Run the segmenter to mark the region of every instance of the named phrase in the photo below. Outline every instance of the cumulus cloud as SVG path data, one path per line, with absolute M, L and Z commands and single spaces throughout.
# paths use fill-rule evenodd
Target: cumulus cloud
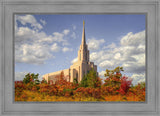
M 31 26 L 31 27 L 39 29 L 42 29 L 43 28 L 41 24 L 38 23 L 34 16 L 30 15 L 26 15 L 22 16 L 20 15 L 16 15 L 16 19 L 23 25 L 30 24 Z
M 15 58 L 16 62 L 20 62 L 32 64 L 44 64 L 46 59 L 53 57 L 51 58 L 55 57 L 50 53 L 49 48 L 44 45 L 42 45 L 34 43 L 35 44 L 23 44 L 19 47 L 21 48 L 18 48 L 19 50 L 16 49 L 15 54 L 16 57 Z
M 46 60 L 47 60 L 50 58 L 54 58 L 52 51 L 53 52 L 57 52 L 61 50 L 61 48 L 57 43 L 64 45 L 68 45 L 68 41 L 63 38 L 70 32 L 68 31 L 70 30 L 66 29 L 61 32 L 53 32 L 53 34 L 52 35 L 48 35 L 44 32 L 39 30 L 43 28 L 41 24 L 38 23 L 35 17 L 31 15 L 26 15 L 22 16 L 20 15 L 16 15 L 15 26 L 15 60 L 16 62 L 20 62 L 34 64 L 44 64 Z M 64 52 L 73 50 L 70 48 L 64 48 Z M 25 26 L 18 26 L 17 22 L 19 22 L 23 25 L 26 25 Z M 43 23 L 43 25 L 45 25 L 45 21 L 44 20 L 40 20 L 41 23 Z M 30 24 L 32 28 L 29 27 L 25 24 Z M 36 30 L 38 29 L 39 31 Z
M 145 82 L 145 74 L 143 73 L 139 74 L 134 74 L 130 77 L 134 80 L 132 82 L 134 85 L 138 83 Z
M 96 52 L 94 52 L 90 54 L 90 60 L 94 62 L 94 61 L 98 60 L 99 56 L 97 55 L 100 53 Z
M 114 59 L 119 60 L 121 58 L 121 54 L 120 53 L 116 53 L 114 57 Z
M 116 47 L 116 44 L 114 43 L 111 44 L 107 46 L 104 46 L 103 49 L 111 48 L 111 49 Z
M 72 48 L 71 48 L 65 47 L 61 50 L 64 52 L 74 51 L 73 50 Z
M 99 75 L 103 80 L 105 78 L 104 75 L 106 72 L 107 71 L 101 71 L 100 73 L 99 71 Z
M 22 72 L 15 72 L 15 81 L 22 81 L 24 79 L 26 74 L 28 74 L 28 72 L 26 71 Z M 42 75 L 39 75 L 38 79 L 41 81 L 42 81 Z
M 44 61 L 48 59 L 49 58 L 53 57 L 50 51 L 50 49 L 47 45 L 46 43 L 42 43 L 47 41 L 48 43 L 47 35 L 43 32 L 38 32 L 27 27 L 19 27 L 17 32 L 15 34 L 15 61 L 17 62 L 21 62 L 33 64 L 44 64 Z
M 15 81 L 22 81 L 25 77 L 25 75 L 29 72 L 15 72 Z
M 107 72 L 104 71 L 103 71 L 99 72 L 100 77 L 101 76 L 105 76 L 103 75 Z
M 98 50 L 100 47 L 105 41 L 104 39 L 98 39 L 92 38 L 87 40 L 88 45 L 88 49 L 91 51 Z
M 124 67 L 124 71 L 125 70 L 129 72 L 134 73 L 136 72 L 137 73 L 141 73 L 145 71 L 145 54 L 137 54 L 139 55 L 135 55 L 131 56 L 136 60 L 134 61 L 129 61 L 129 60 L 124 62 L 122 65 Z
M 40 19 L 40 22 L 44 25 L 46 25 L 47 24 L 45 20 Z
M 54 35 L 52 39 L 54 40 L 52 41 L 56 41 L 61 42 L 65 40 L 63 40 L 64 34 L 63 33 L 55 32 L 52 34 Z
M 113 59 L 114 53 L 110 52 L 112 51 L 106 50 L 99 50 L 101 51 L 93 52 L 90 54 L 90 60 L 92 61 L 97 65 L 99 65 L 101 63 L 102 66 L 102 62 L 106 60 L 111 61 L 111 59 L 113 63 L 112 57 Z M 101 66 L 101 68 L 102 68 L 102 67 Z
M 110 68 L 114 67 L 114 63 L 110 60 L 106 60 L 102 62 L 98 65 L 101 67 L 104 68 L 108 67 L 106 68 Z
M 130 32 L 126 35 L 122 37 L 121 42 L 120 40 L 121 45 L 126 46 L 131 46 L 129 45 L 135 46 L 139 46 L 140 44 L 144 45 L 145 43 L 144 39 L 145 37 L 145 31 L 144 31 L 134 34 L 131 32 Z
M 90 55 L 90 60 L 94 62 L 100 67 L 104 69 L 111 67 L 113 67 L 113 68 L 117 66 L 123 66 L 125 71 L 129 73 L 143 73 L 145 70 L 145 31 L 144 31 L 133 34 L 132 32 L 131 32 L 122 37 L 120 41 L 120 45 L 118 46 L 114 43 L 111 44 L 105 47 L 100 47 L 104 49 L 102 49 L 98 51 L 92 52 Z
M 60 48 L 57 43 L 54 43 L 51 47 L 51 51 L 56 52 L 60 51 Z
M 67 34 L 71 31 L 67 29 L 66 29 L 63 31 L 64 35 L 69 35 Z

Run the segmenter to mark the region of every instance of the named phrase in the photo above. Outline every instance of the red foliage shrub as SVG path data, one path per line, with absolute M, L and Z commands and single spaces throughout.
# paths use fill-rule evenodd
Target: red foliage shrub
M 132 81 L 132 80 L 125 76 L 124 75 L 121 79 L 121 83 L 119 91 L 122 95 L 125 95 L 128 91 L 131 85 Z
M 100 78 L 99 77 L 92 80 L 92 78 L 91 77 L 90 82 L 95 81 L 94 86 L 79 86 L 80 84 L 72 82 L 68 82 L 66 77 L 65 79 L 63 72 L 59 75 L 56 78 L 56 82 L 51 81 L 50 80 L 48 84 L 44 79 L 40 84 L 33 83 L 30 79 L 30 82 L 26 84 L 24 82 L 20 81 L 15 81 L 15 96 L 16 100 L 25 101 L 29 100 L 30 102 L 32 99 L 37 97 L 38 100 L 43 100 L 41 99 L 46 98 L 47 95 L 47 99 L 50 98 L 54 99 L 53 101 L 57 100 L 58 101 L 65 100 L 65 99 L 81 101 L 93 100 L 94 101 L 102 101 L 106 100 L 111 101 L 138 101 L 145 101 L 145 82 L 131 87 L 132 80 L 125 76 L 121 77 L 122 74 L 118 71 L 116 71 L 120 68 L 116 68 L 115 72 L 110 74 L 110 72 L 108 69 L 107 77 L 103 85 L 102 82 Z M 36 94 L 42 95 L 43 98 L 39 99 L 39 96 Z M 36 93 L 34 97 L 34 92 Z
M 15 81 L 15 88 L 18 89 L 24 89 L 25 87 L 22 81 Z

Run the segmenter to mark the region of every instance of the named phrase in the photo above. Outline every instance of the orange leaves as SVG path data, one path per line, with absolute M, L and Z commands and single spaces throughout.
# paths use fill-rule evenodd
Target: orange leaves
M 33 86 L 31 90 L 25 89 L 22 91 L 18 91 L 18 88 L 16 88 L 15 95 L 15 101 L 115 101 L 113 102 L 122 101 L 120 102 L 129 101 L 145 101 L 145 90 L 144 88 L 140 89 L 136 89 L 140 87 L 137 86 L 137 88 L 130 88 L 127 93 L 128 94 L 123 95 L 118 92 L 116 87 L 105 86 L 97 87 L 99 88 L 94 88 L 86 87 L 88 88 L 82 87 L 80 87 L 74 90 L 75 89 L 71 89 L 74 88 L 73 85 L 68 86 L 62 85 L 64 86 L 60 85 L 53 84 L 53 85 L 46 84 L 42 83 L 44 84 L 40 84 L 38 90 L 37 88 L 38 85 Z M 66 88 L 67 87 L 69 88 Z
M 15 88 L 20 89 L 24 89 L 25 88 L 23 82 L 21 81 L 15 81 Z
M 120 72 L 116 72 L 116 74 L 113 74 L 106 78 L 105 82 L 103 85 L 100 78 L 97 78 L 93 81 L 96 81 L 94 87 L 80 87 L 78 83 L 72 83 L 65 80 L 63 73 L 56 78 L 58 78 L 55 84 L 51 80 L 50 83 L 46 83 L 44 79 L 40 84 L 35 84 L 32 82 L 26 84 L 21 81 L 16 81 L 15 84 L 15 101 L 110 101 L 115 102 L 119 101 L 123 102 L 130 101 L 145 101 L 145 83 L 142 83 L 135 86 L 131 87 L 131 83 L 132 81 L 128 79 L 129 78 L 124 76 L 120 78 L 121 74 Z
M 115 101 L 113 102 L 122 101 L 120 102 L 129 101 L 145 101 L 145 88 L 141 88 L 140 85 L 139 85 L 135 87 L 129 88 L 128 92 L 125 94 L 120 94 L 119 91 L 119 86 L 117 85 L 113 86 L 106 86 L 102 85 L 102 86 L 96 88 L 86 87 L 78 87 L 73 84 L 62 85 L 52 84 L 52 85 L 44 83 L 37 85 L 30 86 L 32 87 L 31 90 L 26 87 L 30 87 L 29 84 L 25 85 L 23 83 L 19 83 L 15 85 L 15 101 Z

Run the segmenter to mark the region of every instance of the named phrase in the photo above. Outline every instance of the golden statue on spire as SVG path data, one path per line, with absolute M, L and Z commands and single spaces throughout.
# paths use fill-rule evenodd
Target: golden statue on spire
M 83 27 L 85 25 L 85 21 L 83 19 Z

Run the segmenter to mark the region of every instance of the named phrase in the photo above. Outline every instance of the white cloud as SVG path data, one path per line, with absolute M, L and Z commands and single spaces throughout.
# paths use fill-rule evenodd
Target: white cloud
M 41 24 L 37 22 L 37 21 L 34 16 L 30 15 L 23 15 L 25 16 L 16 15 L 16 19 L 23 25 L 30 24 L 31 26 L 32 27 L 38 29 L 42 29 L 43 28 Z
M 107 60 L 111 60 L 112 59 L 114 54 L 110 51 L 108 50 L 99 50 L 101 51 L 93 52 L 90 54 L 90 60 L 93 62 L 95 62 L 95 64 L 99 64 L 104 61 Z
M 25 77 L 25 75 L 29 72 L 15 72 L 15 81 L 22 81 Z
M 114 57 L 114 59 L 119 60 L 121 58 L 121 54 L 120 53 L 116 53 Z
M 23 45 L 19 46 L 19 50 L 16 49 L 15 54 L 16 57 L 15 58 L 16 62 L 22 62 L 32 64 L 44 64 L 47 59 L 52 57 L 53 58 L 52 54 L 50 52 L 48 47 L 47 46 L 34 43 L 35 44 L 21 44 Z
M 94 52 L 90 54 L 90 60 L 94 62 L 94 61 L 98 60 L 99 57 L 97 52 Z
M 66 29 L 63 31 L 64 35 L 69 35 L 67 34 L 71 31 L 67 29 Z
M 74 31 L 71 35 L 72 38 L 75 39 L 76 39 L 76 35 Z
M 23 81 L 23 79 L 24 79 L 26 74 L 28 74 L 28 72 L 26 71 L 24 72 L 15 72 L 15 81 Z M 41 82 L 42 80 L 42 75 L 39 75 L 38 78 Z
M 105 82 L 103 81 L 108 77 L 106 77 L 103 75 L 107 72 L 105 71 L 101 71 L 100 73 L 99 71 L 99 76 L 102 80 L 103 78 L 102 82 Z
M 72 64 L 78 61 L 78 57 L 74 58 L 71 62 L 71 64 Z
M 92 39 L 88 39 L 87 44 L 88 42 L 88 49 L 92 51 L 97 50 L 101 47 L 100 46 L 106 41 L 103 39 L 98 39 L 100 40 L 93 38 Z
M 44 25 L 46 25 L 46 21 L 41 19 L 40 18 L 40 22 Z
M 61 50 L 64 52 L 65 52 L 74 51 L 72 50 L 74 49 L 65 47 Z
M 134 46 L 138 46 L 139 44 L 143 44 L 144 46 L 145 42 L 144 40 L 145 36 L 145 31 L 144 31 L 134 34 L 131 32 L 126 35 L 122 37 L 121 42 L 120 40 L 121 45 L 126 46 L 130 45 Z
M 76 30 L 76 25 L 72 25 L 73 30 Z
M 64 39 L 64 38 L 69 32 L 70 31 L 66 29 L 61 32 L 53 32 L 53 35 L 47 35 L 45 32 L 41 31 L 37 31 L 37 29 L 34 29 L 36 28 L 40 29 L 34 16 L 30 15 L 20 16 L 17 15 L 16 17 L 15 30 L 15 60 L 16 62 L 20 62 L 32 64 L 44 64 L 46 60 L 50 59 L 48 58 L 53 58 L 56 56 L 53 56 L 52 52 L 56 52 L 60 51 L 61 47 L 56 43 L 58 43 L 64 46 L 69 44 L 67 40 Z M 17 27 L 17 21 L 19 21 L 23 24 L 21 25 L 26 25 L 27 23 L 31 24 L 32 27 L 34 27 L 34 28 L 30 28 L 25 26 Z M 70 49 L 64 48 L 64 52 L 73 50 L 70 47 Z M 42 20 L 40 21 L 44 23 L 44 21 Z
M 111 48 L 111 49 L 116 47 L 116 44 L 114 43 L 111 44 L 107 46 L 104 46 L 103 49 L 110 48 Z
M 134 61 L 126 61 L 121 65 L 124 67 L 124 71 L 125 70 L 132 73 L 137 72 L 135 73 L 140 73 L 144 72 L 145 68 L 145 54 L 137 54 L 139 55 L 135 55 L 131 56 L 136 60 Z
M 16 62 L 20 62 L 34 64 L 44 64 L 44 61 L 48 59 L 49 58 L 53 57 L 51 53 L 50 54 L 49 46 L 45 43 L 43 42 L 46 42 L 47 35 L 43 32 L 38 32 L 34 30 L 27 27 L 20 27 L 17 30 L 16 34 L 15 32 L 15 60 Z
M 56 41 L 61 42 L 65 40 L 63 40 L 64 34 L 63 33 L 55 32 L 53 33 L 54 37 L 53 35 L 53 41 Z
M 17 32 L 15 32 L 15 42 L 18 43 L 20 42 L 25 43 L 30 41 L 39 42 L 52 42 L 52 40 L 53 42 L 52 37 L 46 35 L 43 31 L 39 32 L 36 31 L 27 27 L 19 27 L 17 30 Z
M 101 71 L 100 73 L 99 71 L 99 76 L 105 77 L 104 76 L 104 74 L 107 72 L 105 71 Z
M 138 83 L 145 82 L 145 74 L 143 73 L 139 74 L 134 74 L 130 77 L 133 79 L 132 82 L 134 85 Z
M 51 51 L 56 52 L 60 51 L 60 48 L 57 43 L 54 43 L 51 47 Z
M 64 29 L 62 33 L 56 32 L 53 33 L 53 38 L 51 35 L 52 42 L 55 41 L 53 42 L 58 42 L 63 44 L 64 45 L 69 45 L 68 41 L 64 39 L 64 35 L 65 37 L 69 32 L 70 31 L 66 29 L 65 31 Z
M 113 61 L 109 60 L 106 60 L 102 62 L 99 64 L 100 67 L 105 68 L 110 68 L 114 67 L 114 65 Z
M 117 46 L 113 43 L 105 47 L 100 47 L 103 49 L 99 49 L 99 51 L 92 52 L 90 55 L 90 60 L 94 62 L 101 68 L 105 69 L 110 67 L 114 68 L 117 66 L 123 66 L 125 71 L 125 72 L 132 73 L 141 73 L 145 71 L 145 31 L 141 31 L 143 32 L 134 33 L 136 34 L 130 33 L 126 34 L 126 36 L 123 36 L 121 40 L 120 41 L 121 44 L 118 46 Z M 126 44 L 125 42 L 126 39 Z

